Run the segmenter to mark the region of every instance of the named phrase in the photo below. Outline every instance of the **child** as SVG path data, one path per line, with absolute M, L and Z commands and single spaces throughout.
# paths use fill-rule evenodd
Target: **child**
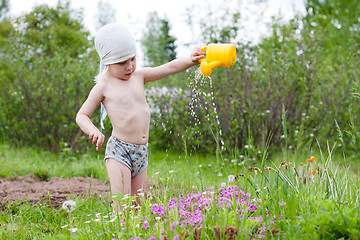
M 110 182 L 112 195 L 118 193 L 136 195 L 139 189 L 144 189 L 147 177 L 148 152 L 147 148 L 150 120 L 150 114 L 145 95 L 145 84 L 185 70 L 199 63 L 198 61 L 205 56 L 200 49 L 195 49 L 189 57 L 174 60 L 161 66 L 136 70 L 136 49 L 135 42 L 128 30 L 120 24 L 112 23 L 101 28 L 95 36 L 95 47 L 106 69 L 95 78 L 96 84 L 90 92 L 88 97 L 78 112 L 75 120 L 83 132 L 87 134 L 98 151 L 104 143 L 105 137 L 95 125 L 91 122 L 90 118 L 99 103 L 103 104 L 110 119 L 113 128 L 112 133 L 108 140 L 104 159 Z

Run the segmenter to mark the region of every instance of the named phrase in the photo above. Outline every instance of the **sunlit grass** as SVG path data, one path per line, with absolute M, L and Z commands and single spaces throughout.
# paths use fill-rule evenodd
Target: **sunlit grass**
M 335 155 L 335 149 L 329 146 L 325 149 L 282 153 L 270 155 L 263 161 L 250 159 L 246 159 L 246 155 L 219 159 L 215 157 L 192 154 L 182 155 L 170 152 L 150 152 L 148 175 L 153 182 L 147 196 L 141 194 L 142 202 L 141 206 L 133 205 L 131 197 L 113 196 L 92 197 L 88 199 L 75 198 L 76 208 L 71 212 L 72 228 L 77 230 L 70 235 L 68 213 L 62 209 L 55 209 L 43 204 L 23 204 L 15 202 L 7 202 L 0 217 L 0 237 L 4 239 L 21 238 L 19 239 L 57 237 L 57 239 L 81 239 L 85 238 L 108 239 L 158 239 L 162 237 L 170 239 L 183 239 L 187 236 L 191 239 L 223 239 L 228 238 L 251 239 L 333 239 L 342 237 L 350 239 L 359 239 L 359 176 L 349 169 L 341 154 Z M 36 173 L 41 165 L 41 160 L 48 157 L 47 166 L 54 167 L 47 177 L 56 176 L 60 171 L 56 168 L 65 167 L 62 171 L 63 176 L 103 176 L 99 179 L 106 179 L 106 170 L 99 167 L 103 165 L 96 155 L 90 154 L 79 156 L 62 156 L 25 149 L 17 149 L 2 145 L 1 162 L 1 173 L 11 172 L 11 159 L 16 166 L 16 175 Z M 119 214 L 114 214 L 110 203 L 112 199 L 122 201 L 123 211 Z M 83 161 L 98 166 L 89 173 L 81 169 Z M 16 156 L 15 161 L 9 157 Z M 8 173 L 8 177 L 15 176 Z
M 104 180 L 107 178 L 106 169 L 99 161 L 101 155 L 97 155 L 90 153 L 82 155 L 75 155 L 70 153 L 66 150 L 58 154 L 53 153 L 30 148 L 17 148 L 4 144 L 0 144 L 0 161 L 1 165 L 0 172 L 0 177 L 4 177 L 14 179 L 19 176 L 32 175 L 44 180 L 48 180 L 56 176 L 59 177 L 87 177 L 85 176 L 93 177 Z

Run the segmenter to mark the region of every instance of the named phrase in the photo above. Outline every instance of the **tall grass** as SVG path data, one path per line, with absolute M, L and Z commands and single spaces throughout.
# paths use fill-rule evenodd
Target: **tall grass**
M 248 164 L 241 155 L 233 159 L 224 157 L 221 161 L 215 157 L 154 152 L 150 152 L 149 176 L 153 181 L 148 194 L 139 193 L 143 202 L 139 207 L 133 204 L 133 198 L 128 196 L 104 196 L 100 198 L 76 199 L 77 207 L 72 213 L 72 228 L 77 230 L 70 235 L 68 214 L 62 209 L 55 209 L 40 203 L 33 205 L 16 202 L 7 202 L 0 217 L 0 238 L 5 239 L 29 239 L 40 238 L 67 239 L 71 237 L 75 239 L 186 239 L 339 239 L 359 239 L 360 220 L 359 211 L 359 178 L 349 170 L 343 159 L 334 154 L 336 144 L 323 148 L 319 146 L 317 151 L 313 150 L 309 153 L 299 152 L 273 155 L 269 158 L 264 157 L 261 163 Z M 121 201 L 123 208 L 122 212 L 115 214 L 110 203 L 113 199 Z M 3 158 L 15 150 L 5 146 L 7 150 L 1 154 L 1 163 L 6 162 Z M 89 155 L 74 159 L 70 162 L 83 161 L 82 157 L 91 162 Z M 66 175 L 77 174 L 72 169 Z M 94 164 L 102 165 L 95 158 Z M 72 162 L 71 167 L 80 166 Z M 22 169 L 36 169 L 29 166 Z M 28 165 L 34 164 L 29 160 Z
M 0 171 L 0 177 L 4 177 L 12 179 L 15 179 L 19 176 L 29 175 L 29 174 L 44 180 L 48 180 L 56 176 L 59 177 L 72 177 L 76 176 L 81 177 L 91 177 L 98 178 L 103 180 L 107 179 L 106 168 L 100 162 L 101 157 L 92 153 L 89 153 L 81 155 L 75 155 L 67 149 L 65 149 L 61 152 L 57 154 L 46 151 L 33 148 L 15 148 L 6 144 L 0 144 L 0 162 L 1 166 Z

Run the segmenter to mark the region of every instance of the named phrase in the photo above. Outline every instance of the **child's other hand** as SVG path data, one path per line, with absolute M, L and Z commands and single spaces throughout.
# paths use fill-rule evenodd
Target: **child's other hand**
M 191 58 L 193 63 L 195 64 L 199 64 L 199 60 L 204 58 L 204 54 L 201 50 L 200 48 L 196 48 L 196 50 L 195 48 L 191 54 Z
M 92 144 L 96 144 L 96 150 L 99 151 L 104 142 L 105 138 L 105 136 L 99 131 L 95 131 L 97 132 L 92 132 L 89 134 L 89 138 L 92 140 Z

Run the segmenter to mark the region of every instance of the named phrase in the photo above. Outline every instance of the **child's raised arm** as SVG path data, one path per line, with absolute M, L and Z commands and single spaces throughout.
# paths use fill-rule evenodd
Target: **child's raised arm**
M 193 51 L 189 57 L 187 57 L 176 59 L 160 66 L 151 68 L 145 68 L 138 71 L 143 74 L 144 78 L 145 84 L 149 82 L 155 81 L 163 78 L 170 75 L 184 71 L 189 68 L 195 65 L 199 64 L 199 60 L 203 58 L 204 58 L 204 53 L 198 48 Z
M 105 137 L 95 125 L 91 122 L 90 118 L 96 108 L 103 99 L 103 96 L 101 86 L 98 84 L 94 86 L 94 87 L 89 94 L 88 98 L 86 100 L 78 112 L 76 118 L 76 122 L 84 133 L 87 134 L 92 141 L 93 144 L 96 144 L 96 150 L 99 151 L 99 150 L 103 144 L 105 139 Z

